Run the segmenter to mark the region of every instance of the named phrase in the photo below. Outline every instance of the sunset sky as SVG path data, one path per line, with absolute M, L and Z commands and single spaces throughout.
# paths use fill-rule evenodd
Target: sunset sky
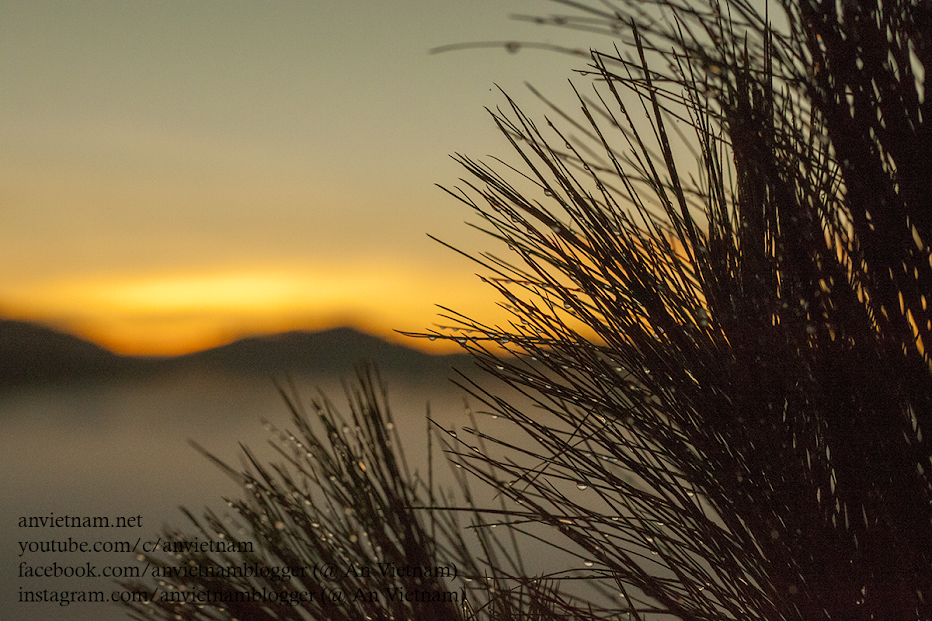
M 478 267 L 428 238 L 429 233 L 471 253 L 497 247 L 463 223 L 477 219 L 433 184 L 456 185 L 464 172 L 448 155 L 515 157 L 483 109 L 505 103 L 496 83 L 533 111 L 543 110 L 523 84 L 527 80 L 561 103 L 573 102 L 567 81 L 586 59 L 526 48 L 515 54 L 493 48 L 429 54 L 434 46 L 479 41 L 533 41 L 587 47 L 593 40 L 561 30 L 508 19 L 511 14 L 548 15 L 561 7 L 541 0 L 331 0 L 153 2 L 0 0 L 0 315 L 68 329 L 121 353 L 172 354 L 213 346 L 250 333 L 351 325 L 416 347 L 429 345 L 393 336 L 392 330 L 422 331 L 438 321 L 436 303 L 482 318 L 496 318 L 494 294 L 475 277 Z

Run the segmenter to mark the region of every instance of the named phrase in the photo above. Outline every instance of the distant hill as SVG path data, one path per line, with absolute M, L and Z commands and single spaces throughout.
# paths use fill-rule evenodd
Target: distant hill
M 120 356 L 75 336 L 26 322 L 10 320 L 0 320 L 0 388 L 25 384 L 57 382 L 67 379 L 82 379 L 114 372 L 124 364 Z
M 348 328 L 340 328 L 317 332 L 290 332 L 266 336 L 245 338 L 223 346 L 181 356 L 162 358 L 120 356 L 75 336 L 26 322 L 0 319 L 0 390 L 20 386 L 161 373 L 198 370 L 262 375 L 291 372 L 328 373 L 349 373 L 358 362 L 367 361 L 377 364 L 382 370 L 410 374 L 429 374 L 443 372 L 453 366 L 466 370 L 474 365 L 468 355 L 460 354 L 439 356 L 427 354 Z
M 462 363 L 470 360 L 468 356 L 460 354 L 438 356 L 428 354 L 403 346 L 394 344 L 350 328 L 337 328 L 319 332 L 296 331 L 264 336 L 245 338 L 223 346 L 174 358 L 172 364 L 222 369 L 239 372 L 273 372 L 294 369 L 323 372 L 351 371 L 356 364 L 363 360 L 374 362 L 382 368 L 411 373 L 426 372 L 455 363 Z

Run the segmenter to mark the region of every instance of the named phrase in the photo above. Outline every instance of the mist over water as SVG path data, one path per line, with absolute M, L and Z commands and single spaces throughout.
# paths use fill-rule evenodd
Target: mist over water
M 198 516 L 206 505 L 225 513 L 224 496 L 238 497 L 242 490 L 187 442 L 192 439 L 235 468 L 241 465 L 240 441 L 266 461 L 275 459 L 262 418 L 281 430 L 291 428 L 289 411 L 269 378 L 205 372 L 167 375 L 155 378 L 20 389 L 0 394 L 0 535 L 4 549 L 0 577 L 3 618 L 9 621 L 41 619 L 75 621 L 128 618 L 124 609 L 114 605 L 72 603 L 68 606 L 19 602 L 18 589 L 101 590 L 107 595 L 118 586 L 109 579 L 19 578 L 19 562 L 26 560 L 30 565 L 83 564 L 139 566 L 134 554 L 20 554 L 20 540 L 74 539 L 91 541 L 157 539 L 165 524 L 193 534 L 193 529 L 177 507 L 185 506 Z M 452 370 L 446 375 L 384 374 L 390 404 L 411 468 L 426 468 L 426 403 L 430 403 L 431 418 L 446 426 L 469 425 L 464 409 L 464 393 L 446 378 L 454 375 Z M 18 528 L 19 518 L 50 516 L 142 516 L 142 528 L 108 529 Z M 293 378 L 306 405 L 317 395 L 315 387 L 320 387 L 342 413 L 349 415 L 340 376 L 335 374 Z M 439 463 L 435 475 L 442 484 L 453 484 L 446 463 Z M 351 373 L 341 377 L 352 381 Z

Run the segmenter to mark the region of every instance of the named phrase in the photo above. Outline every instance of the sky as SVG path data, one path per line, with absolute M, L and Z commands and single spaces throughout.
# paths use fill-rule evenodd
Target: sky
M 496 294 L 475 275 L 482 268 L 428 238 L 428 233 L 472 254 L 497 246 L 464 224 L 477 218 L 435 185 L 457 186 L 465 172 L 449 155 L 516 157 L 484 110 L 505 104 L 498 85 L 530 110 L 543 109 L 524 85 L 527 81 L 559 101 L 572 103 L 568 81 L 587 59 L 538 50 L 509 51 L 491 47 L 430 54 L 431 48 L 458 43 L 521 41 L 589 47 L 589 40 L 561 29 L 510 19 L 513 14 L 549 15 L 562 7 L 542 0 L 277 0 L 217 0 L 142 2 L 123 0 L 0 0 L 0 316 L 35 321 L 73 332 L 120 353 L 170 355 L 217 345 L 247 334 L 348 325 L 416 347 L 439 346 L 398 336 L 394 330 L 423 331 L 439 322 L 437 304 L 483 319 L 496 318 Z

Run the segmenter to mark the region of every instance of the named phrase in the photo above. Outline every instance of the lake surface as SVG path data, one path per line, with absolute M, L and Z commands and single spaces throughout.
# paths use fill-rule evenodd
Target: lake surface
M 20 562 L 36 565 L 136 564 L 132 554 L 20 553 L 20 541 L 77 539 L 89 541 L 155 539 L 166 525 L 192 531 L 178 507 L 186 506 L 199 516 L 203 507 L 226 508 L 221 497 L 241 495 L 238 486 L 187 443 L 191 438 L 234 467 L 240 465 L 239 441 L 267 459 L 273 455 L 266 442 L 272 437 L 260 421 L 264 418 L 280 428 L 290 428 L 290 413 L 269 379 L 204 372 L 118 382 L 99 382 L 59 387 L 31 388 L 0 394 L 0 536 L 3 561 L 0 566 L 0 608 L 6 621 L 43 619 L 76 621 L 129 618 L 123 607 L 75 603 L 68 606 L 19 602 L 21 588 L 34 590 L 91 589 L 108 593 L 118 587 L 108 578 L 20 578 Z M 426 464 L 425 404 L 429 401 L 433 418 L 444 425 L 469 425 L 463 410 L 464 393 L 442 376 L 412 377 L 386 374 L 389 402 L 412 466 Z M 142 527 L 109 529 L 19 528 L 19 518 L 51 516 L 141 516 Z M 298 377 L 295 382 L 308 401 L 316 386 L 320 386 L 343 413 L 348 413 L 339 376 Z M 486 417 L 481 427 L 491 430 L 498 422 Z

